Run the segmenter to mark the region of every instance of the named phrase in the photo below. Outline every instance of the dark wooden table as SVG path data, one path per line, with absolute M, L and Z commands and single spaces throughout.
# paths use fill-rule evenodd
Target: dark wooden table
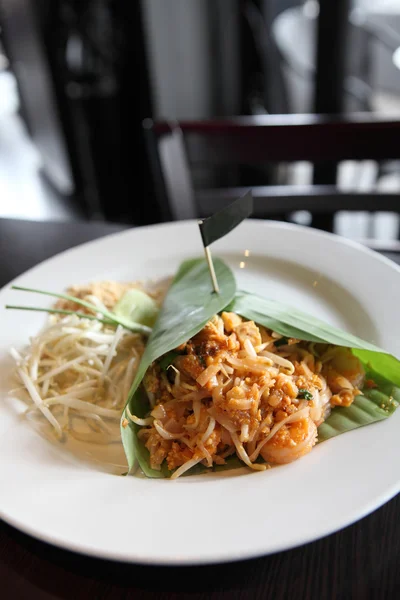
M 121 564 L 93 559 L 58 549 L 29 537 L 0 521 L 0 597 L 5 600 L 93 599 L 126 599 L 130 598 L 171 600 L 177 598 L 206 599 L 247 599 L 302 600 L 327 599 L 388 600 L 400 598 L 400 494 L 380 509 L 352 526 L 318 541 L 296 549 L 262 558 L 217 566 L 170 568 Z M 122 226 L 97 223 L 41 223 L 7 220 L 0 220 L 0 280 L 1 286 L 28 268 L 59 251 L 83 242 L 123 229 Z M 386 254 L 400 263 L 400 253 L 391 252 Z M 292 519 L 296 514 L 296 497 L 294 493 Z M 346 490 L 343 488 L 343 502 L 346 503 Z M 312 512 L 303 518 L 313 519 Z

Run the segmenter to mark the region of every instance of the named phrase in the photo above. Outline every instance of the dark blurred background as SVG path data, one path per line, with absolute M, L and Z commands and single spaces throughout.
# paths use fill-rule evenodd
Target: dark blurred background
M 103 220 L 140 225 L 164 220 L 141 126 L 144 118 L 175 120 L 271 114 L 295 114 L 321 112 L 364 113 L 400 117 L 400 0 L 210 0 L 0 0 L 0 216 L 39 220 Z M 400 163 L 391 160 L 380 166 L 371 161 L 343 161 L 338 167 L 337 184 L 340 189 L 400 191 Z M 333 230 L 349 237 L 398 239 L 400 217 L 396 211 L 380 213 L 378 204 L 375 213 L 339 211 L 334 217 Z M 241 185 L 304 185 L 313 182 L 312 164 L 302 162 L 240 171 Z M 228 184 L 239 175 L 231 169 L 202 169 L 194 175 L 198 186 L 213 179 L 220 185 Z M 312 215 L 300 206 L 287 218 L 303 224 L 311 224 Z M 338 78 L 340 95 L 333 99 L 328 90 L 330 76 Z M 333 35 L 337 52 L 334 63 L 327 47 Z M 324 24 L 319 20 L 324 10 Z

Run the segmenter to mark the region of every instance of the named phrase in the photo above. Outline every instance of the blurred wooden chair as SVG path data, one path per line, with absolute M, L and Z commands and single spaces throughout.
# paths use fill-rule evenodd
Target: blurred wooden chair
M 205 217 L 221 208 L 241 195 L 251 186 L 255 200 L 255 217 L 276 218 L 298 210 L 308 210 L 314 215 L 332 215 L 338 210 L 357 211 L 400 211 L 400 193 L 362 192 L 345 192 L 330 184 L 302 186 L 274 185 L 197 188 L 193 185 L 192 171 L 196 164 L 227 165 L 263 165 L 301 161 L 325 165 L 347 160 L 369 160 L 380 161 L 400 158 L 400 121 L 363 113 L 344 117 L 335 117 L 316 115 L 275 115 L 227 118 L 203 121 L 187 121 L 175 122 L 144 120 L 143 125 L 156 187 L 162 220 L 176 220 Z

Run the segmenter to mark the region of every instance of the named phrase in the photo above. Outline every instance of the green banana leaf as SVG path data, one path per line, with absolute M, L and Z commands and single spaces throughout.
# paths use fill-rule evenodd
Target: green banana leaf
M 182 263 L 171 285 L 151 334 L 130 391 L 127 404 L 131 413 L 141 417 L 148 411 L 149 407 L 143 396 L 143 392 L 139 387 L 146 371 L 153 361 L 182 344 L 199 332 L 212 317 L 232 301 L 236 291 L 236 283 L 232 271 L 220 259 L 214 259 L 214 264 L 216 275 L 220 288 L 220 293 L 214 293 L 207 263 L 204 259 L 192 259 Z M 122 415 L 121 428 L 121 435 L 130 471 L 137 460 L 145 474 L 151 477 L 163 477 L 164 473 L 149 468 L 148 452 L 137 436 L 138 426 L 132 423 L 125 427 L 126 407 Z
M 322 321 L 295 308 L 273 300 L 263 298 L 255 294 L 239 291 L 227 309 L 268 328 L 288 338 L 293 337 L 301 340 L 320 343 L 326 343 L 351 348 L 354 354 L 364 363 L 381 375 L 400 386 L 400 361 L 380 348 L 349 333 L 334 327 Z
M 377 387 L 371 389 L 366 387 L 350 407 L 335 407 L 330 416 L 319 428 L 319 442 L 353 429 L 385 419 L 393 413 L 400 401 L 400 361 L 380 348 L 349 333 L 336 328 L 281 302 L 266 299 L 254 294 L 237 290 L 232 272 L 221 260 L 215 259 L 216 273 L 220 288 L 220 294 L 213 293 L 207 265 L 203 259 L 184 261 L 181 266 L 166 297 L 158 319 L 155 324 L 130 392 L 127 404 L 131 413 L 144 418 L 149 410 L 149 404 L 140 385 L 146 371 L 152 362 L 194 336 L 215 314 L 224 310 L 235 312 L 288 338 L 293 337 L 301 340 L 347 347 L 361 360 L 367 370 L 367 378 L 372 379 Z M 164 467 L 160 472 L 149 467 L 149 452 L 136 436 L 140 427 L 130 422 L 126 427 L 121 426 L 122 438 L 130 471 L 137 460 L 144 473 L 149 477 L 168 477 L 171 473 Z M 231 457 L 227 464 L 212 470 L 230 469 L 243 465 L 237 457 Z M 209 470 L 201 465 L 197 465 L 187 475 Z M 124 411 L 122 422 L 127 418 Z
M 366 370 L 366 379 L 372 379 L 378 387 L 370 389 L 364 386 L 363 395 L 357 396 L 353 403 L 348 407 L 335 407 L 328 418 L 318 429 L 318 441 L 319 443 L 342 433 L 370 424 L 386 419 L 394 412 L 399 405 L 400 401 L 400 388 L 374 371 Z

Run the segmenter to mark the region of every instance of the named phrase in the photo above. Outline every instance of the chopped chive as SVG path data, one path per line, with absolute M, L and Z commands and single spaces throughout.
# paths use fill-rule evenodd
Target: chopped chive
M 88 309 L 95 313 L 100 313 L 110 319 L 114 321 L 116 320 L 115 315 L 106 309 L 96 306 L 93 304 L 82 299 L 71 296 L 67 294 L 63 294 L 51 292 L 30 288 L 23 287 L 19 286 L 12 286 L 12 289 L 20 291 L 24 291 L 28 292 L 41 294 L 70 301 L 71 301 Z
M 203 368 L 206 368 L 207 366 L 206 361 L 204 355 L 200 354 L 197 355 L 199 362 Z
M 133 332 L 141 333 L 144 335 L 150 335 L 151 331 L 151 328 L 145 325 L 128 321 L 120 316 L 118 316 L 104 308 L 96 306 L 86 301 L 67 294 L 62 294 L 35 289 L 18 286 L 12 286 L 12 289 L 16 290 L 42 294 L 52 297 L 64 299 L 85 307 L 94 313 L 92 318 L 102 322 L 117 324 Z M 45 312 L 54 312 L 58 309 L 40 309 Z M 98 313 L 102 314 L 106 320 L 97 317 Z M 31 307 L 27 307 L 26 310 L 35 310 Z M 71 314 L 79 314 L 74 311 L 71 311 Z M 22 310 L 23 306 L 17 309 Z M 85 313 L 84 317 L 89 318 Z
M 313 395 L 307 390 L 304 388 L 299 388 L 297 398 L 304 399 L 309 401 L 313 399 Z
M 116 325 L 116 323 L 110 320 L 106 319 L 102 319 L 94 315 L 82 313 L 70 310 L 58 309 L 46 308 L 25 306 L 9 305 L 4 306 L 6 309 L 21 310 L 42 312 L 67 315 L 75 315 L 81 318 L 92 320 L 96 320 L 105 324 L 110 325 Z

